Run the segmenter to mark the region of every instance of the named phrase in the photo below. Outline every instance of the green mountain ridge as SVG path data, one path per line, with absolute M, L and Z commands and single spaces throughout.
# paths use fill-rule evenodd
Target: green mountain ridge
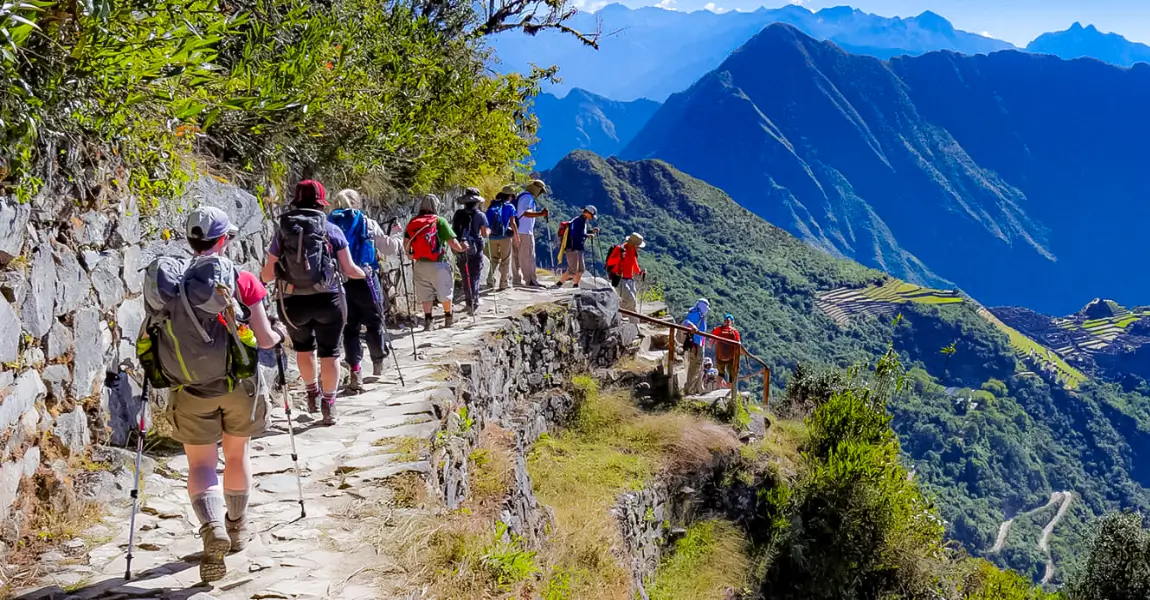
M 1084 549 L 1086 524 L 1096 516 L 1121 508 L 1150 509 L 1150 471 L 1135 460 L 1141 451 L 1150 451 L 1150 398 L 1087 379 L 1075 390 L 1034 373 L 1020 358 L 1016 342 L 1005 330 L 981 315 L 974 302 L 952 302 L 953 294 L 924 288 L 902 292 L 921 301 L 902 302 L 893 313 L 855 315 L 842 322 L 820 307 L 820 299 L 833 289 L 889 290 L 893 284 L 887 275 L 815 249 L 739 206 L 722 191 L 656 160 L 629 162 L 577 150 L 543 174 L 552 189 L 555 218 L 570 218 L 586 203 L 598 206 L 602 240 L 590 266 L 600 272 L 605 251 L 633 230 L 644 234 L 648 244 L 639 261 L 666 290 L 667 303 L 677 317 L 700 296 L 709 297 L 716 315 L 730 311 L 750 348 L 772 365 L 774 387 L 784 386 L 798 365 L 842 367 L 874 358 L 891 342 L 911 367 L 905 391 L 890 406 L 906 460 L 939 505 L 950 535 L 969 552 L 1015 568 L 1038 581 L 1045 576 L 1046 555 L 1036 549 L 990 553 L 1003 520 L 1045 504 L 1053 492 L 1071 491 L 1082 501 L 1053 530 L 1049 548 L 1056 567 L 1051 583 L 1060 583 L 1065 565 L 1075 565 Z M 954 343 L 955 352 L 947 357 L 940 350 Z M 864 292 L 885 299 L 886 291 Z

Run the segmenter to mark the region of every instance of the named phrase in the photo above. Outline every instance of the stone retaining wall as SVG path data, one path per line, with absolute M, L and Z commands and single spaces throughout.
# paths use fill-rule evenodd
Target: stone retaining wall
M 45 185 L 46 191 L 24 205 L 9 197 L 0 197 L 0 524 L 0 557 L 24 534 L 32 508 L 32 495 L 37 485 L 51 489 L 72 489 L 69 457 L 85 456 L 92 444 L 126 444 L 137 411 L 130 399 L 140 391 L 120 370 L 134 365 L 134 341 L 143 319 L 143 268 L 158 254 L 188 254 L 183 238 L 186 210 L 202 204 L 216 206 L 228 213 L 239 230 L 239 238 L 228 248 L 232 259 L 249 268 L 258 268 L 271 231 L 256 197 L 209 176 L 191 182 L 181 202 L 152 209 L 142 207 L 135 197 L 114 194 L 109 185 L 81 191 L 78 186 Z

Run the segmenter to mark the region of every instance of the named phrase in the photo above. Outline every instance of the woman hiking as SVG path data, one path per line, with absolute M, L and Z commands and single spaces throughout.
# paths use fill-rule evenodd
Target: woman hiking
M 421 199 L 418 214 L 410 220 L 405 229 L 404 245 L 414 264 L 412 270 L 413 287 L 424 312 L 424 331 L 432 331 L 433 311 L 436 301 L 441 302 L 444 312 L 444 329 L 453 326 L 452 302 L 454 289 L 453 273 L 449 261 L 448 247 L 456 253 L 465 253 L 468 248 L 457 239 L 451 224 L 444 218 L 438 215 L 439 197 L 433 194 L 426 194 Z
M 258 372 L 254 346 L 271 350 L 288 336 L 282 325 L 273 323 L 263 308 L 267 291 L 254 274 L 241 271 L 225 256 L 225 247 L 239 233 L 222 209 L 203 206 L 190 213 L 186 225 L 187 239 L 194 255 L 190 261 L 159 256 L 146 268 L 145 302 L 146 318 L 137 348 L 145 373 L 157 388 L 171 388 L 168 413 L 174 439 L 182 443 L 188 462 L 187 491 L 200 528 L 203 550 L 200 560 L 200 575 L 204 582 L 218 581 L 226 575 L 225 553 L 242 551 L 248 542 L 247 511 L 251 479 L 249 439 L 265 430 L 268 403 L 258 395 Z M 222 483 L 217 471 L 221 443 L 224 460 Z M 247 314 L 246 324 L 239 314 Z
M 389 356 L 385 327 L 383 307 L 387 305 L 379 278 L 380 267 L 379 256 L 398 255 L 402 242 L 398 239 L 385 234 L 379 223 L 363 213 L 361 197 L 355 189 L 343 189 L 333 199 L 333 209 L 327 219 L 338 226 L 347 240 L 352 259 L 366 274 L 365 279 L 350 279 L 343 285 L 348 307 L 346 324 L 343 331 L 343 343 L 350 374 L 347 389 L 352 392 L 363 392 L 363 378 L 361 365 L 363 357 L 363 344 L 365 337 L 372 364 L 372 376 L 382 377 L 384 360 Z M 390 233 L 399 231 L 397 224 Z
M 457 255 L 458 268 L 463 278 L 468 315 L 474 315 L 479 307 L 479 288 L 485 239 L 489 234 L 488 222 L 485 214 L 479 207 L 484 201 L 478 188 L 467 188 L 462 196 L 455 201 L 463 206 L 456 210 L 452 219 L 452 228 L 457 238 L 465 243 L 466 251 Z
M 342 275 L 352 279 L 363 279 L 367 275 L 352 260 L 347 241 L 340 229 L 328 221 L 324 209 L 329 206 L 323 186 L 318 181 L 306 180 L 297 184 L 290 209 L 279 217 L 279 223 L 268 252 L 268 258 L 261 272 L 261 279 L 266 282 L 275 281 L 280 297 L 280 309 L 295 351 L 301 376 L 306 385 L 308 413 L 316 412 L 318 402 L 324 426 L 335 424 L 335 405 L 340 377 L 339 357 L 343 331 L 347 317 Z

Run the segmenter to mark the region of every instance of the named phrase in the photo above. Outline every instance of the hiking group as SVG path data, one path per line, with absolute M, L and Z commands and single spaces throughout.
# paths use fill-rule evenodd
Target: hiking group
M 707 317 L 711 303 L 705 298 L 700 298 L 687 313 L 681 324 L 696 332 L 680 335 L 682 348 L 686 355 L 688 364 L 686 385 L 684 390 L 687 395 L 696 395 L 718 389 L 731 387 L 739 375 L 739 358 L 741 339 L 740 333 L 734 326 L 734 316 L 729 313 L 724 314 L 722 324 L 709 331 L 711 338 L 706 338 L 699 333 L 707 331 Z M 706 350 L 708 346 L 714 349 L 714 360 L 706 355 Z
M 334 425 L 343 356 L 349 372 L 344 391 L 362 391 L 363 346 L 366 342 L 374 376 L 381 376 L 392 350 L 385 327 L 388 303 L 380 276 L 387 257 L 410 258 L 412 290 L 423 311 L 423 330 L 432 329 L 434 305 L 442 305 L 444 328 L 452 327 L 455 274 L 448 249 L 454 253 L 468 313 L 474 315 L 480 304 L 480 281 L 485 256 L 489 257 L 487 284 L 493 294 L 514 287 L 540 287 L 536 262 L 536 219 L 550 216 L 537 202 L 547 188 L 536 179 L 519 191 L 509 184 L 488 204 L 476 188 L 465 189 L 450 222 L 439 215 L 440 199 L 431 193 L 420 198 L 416 215 L 402 228 L 394 218 L 384 226 L 365 214 L 359 192 L 343 189 L 329 202 L 324 187 L 314 179 L 298 182 L 288 206 L 277 218 L 275 232 L 258 275 L 240 269 L 228 257 L 228 247 L 239 232 L 222 209 L 202 206 L 188 214 L 185 233 L 191 257 L 161 256 L 145 268 L 145 318 L 137 343 L 137 354 L 145 376 L 143 399 L 150 389 L 170 389 L 167 411 L 173 438 L 182 444 L 188 460 L 187 488 L 203 544 L 199 573 L 205 582 L 217 581 L 226 574 L 225 554 L 242 550 L 249 540 L 247 509 L 252 480 L 249 443 L 267 427 L 268 403 L 260 393 L 259 349 L 275 351 L 294 462 L 298 460 L 286 381 L 286 342 L 295 354 L 309 413 L 321 413 L 320 425 Z M 568 265 L 557 286 L 570 282 L 578 286 L 587 266 L 587 243 L 600 231 L 590 225 L 598 213 L 594 206 L 586 206 L 574 220 L 560 224 L 560 253 Z M 638 250 L 645 245 L 641 236 L 633 233 L 605 263 L 625 307 L 635 308 L 638 296 L 634 278 L 646 276 L 638 263 Z M 143 449 L 144 410 L 141 402 L 137 458 Z M 130 534 L 126 577 L 130 577 L 133 538 Z M 297 463 L 296 473 L 302 517 L 304 501 Z M 138 479 L 133 498 L 132 536 L 139 489 Z M 221 446 L 224 465 L 222 476 L 216 471 Z

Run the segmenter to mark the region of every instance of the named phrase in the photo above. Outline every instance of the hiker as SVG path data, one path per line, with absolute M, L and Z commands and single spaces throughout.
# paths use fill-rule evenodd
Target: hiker
M 466 253 L 466 246 L 457 239 L 450 223 L 438 215 L 439 197 L 433 194 L 426 194 L 421 198 L 419 212 L 407 224 L 404 235 L 406 251 L 413 261 L 412 279 L 417 298 L 422 304 L 424 315 L 424 332 L 432 330 L 433 307 L 437 300 L 441 303 L 444 311 L 444 328 L 450 328 L 453 323 L 452 307 L 453 287 L 453 276 L 445 245 L 457 253 Z
M 361 197 L 355 189 L 345 189 L 337 193 L 332 202 L 333 209 L 327 219 L 341 229 L 348 244 L 348 249 L 353 261 L 365 272 L 365 279 L 350 279 L 343 285 L 347 303 L 347 321 L 343 330 L 343 341 L 349 372 L 348 390 L 354 392 L 364 391 L 361 365 L 363 357 L 363 343 L 365 336 L 372 365 L 372 376 L 382 377 L 384 361 L 389 356 L 384 320 L 383 308 L 386 304 L 379 276 L 381 269 L 379 254 L 395 254 L 399 245 L 399 241 L 386 235 L 378 223 L 363 212 Z M 377 247 L 377 240 L 384 243 Z
M 512 246 L 519 243 L 519 236 L 516 221 L 516 208 L 512 202 L 516 191 L 513 186 L 507 185 L 495 197 L 485 214 L 489 229 L 489 238 L 490 264 L 487 281 L 488 288 L 495 288 L 495 273 L 499 271 L 499 291 L 507 290 L 509 270 L 512 269 Z
M 323 425 L 330 426 L 335 424 L 335 405 L 340 377 L 339 355 L 343 332 L 347 319 L 347 306 L 341 274 L 351 279 L 364 279 L 367 275 L 354 261 L 342 230 L 328 220 L 324 209 L 329 206 L 323 186 L 318 181 L 304 180 L 297 184 L 289 210 L 281 215 L 260 278 L 266 282 L 276 281 L 282 317 L 287 326 L 301 376 L 306 388 L 308 413 L 321 412 Z
M 733 385 L 738 376 L 737 360 L 739 352 L 739 346 L 731 343 L 711 341 L 715 348 L 715 356 L 719 374 L 729 383 Z M 723 318 L 723 324 L 713 329 L 711 333 L 715 336 L 730 340 L 737 343 L 741 341 L 740 333 L 733 327 L 733 316 L 728 312 Z
M 518 197 L 516 201 L 518 241 L 513 245 L 513 282 L 515 286 L 542 287 L 538 280 L 536 262 L 534 219 L 540 217 L 547 217 L 549 213 L 546 208 L 539 210 L 536 199 L 545 193 L 545 184 L 540 180 L 533 180 Z
M 619 279 L 617 290 L 621 299 L 621 307 L 628 310 L 635 311 L 638 303 L 638 292 L 634 278 L 637 276 L 646 278 L 646 271 L 641 268 L 638 262 L 638 254 L 640 249 L 645 247 L 645 241 L 639 233 L 632 233 L 627 239 L 620 250 L 617 271 Z
M 489 233 L 488 222 L 485 214 L 479 207 L 484 201 L 479 190 L 475 188 L 467 188 L 462 196 L 455 201 L 463 206 L 456 210 L 452 219 L 452 228 L 457 238 L 465 243 L 467 251 L 457 256 L 459 271 L 463 278 L 468 313 L 473 316 L 479 307 L 479 280 L 482 274 L 484 239 Z
M 718 370 L 714 367 L 714 363 L 710 357 L 705 357 L 703 361 L 703 385 L 704 393 L 710 392 L 716 389 L 717 387 L 719 376 Z
M 203 546 L 199 574 L 206 583 L 220 580 L 226 573 L 224 554 L 243 550 L 248 541 L 247 509 L 251 479 L 249 439 L 265 430 L 268 405 L 258 394 L 258 357 L 255 346 L 269 350 L 282 343 L 288 335 L 282 324 L 272 322 L 262 303 L 268 292 L 253 273 L 241 271 L 225 255 L 225 248 L 238 232 L 224 211 L 213 207 L 199 207 L 189 214 L 186 225 L 187 239 L 194 255 L 190 261 L 160 256 L 146 268 L 145 301 L 146 318 L 136 348 L 145 374 L 156 389 L 171 388 L 169 400 L 173 438 L 183 444 L 188 463 L 187 490 L 198 522 Z M 221 442 L 224 460 L 222 483 L 216 472 Z M 247 314 L 245 324 L 236 311 Z
M 585 243 L 588 238 L 597 234 L 600 229 L 589 226 L 591 222 L 597 215 L 597 208 L 592 205 L 587 205 L 578 217 L 573 220 L 565 227 L 561 224 L 561 252 L 565 252 L 567 263 L 567 269 L 561 277 L 555 287 L 562 287 L 567 280 L 571 279 L 575 288 L 579 287 L 580 280 L 585 270 L 584 254 L 585 250 Z
M 705 298 L 700 298 L 688 312 L 681 325 L 688 327 L 697 333 L 684 336 L 683 346 L 688 362 L 687 377 L 685 391 L 686 395 L 697 395 L 702 393 L 702 374 L 703 351 L 705 339 L 696 332 L 706 331 L 706 316 L 709 310 L 709 301 Z

